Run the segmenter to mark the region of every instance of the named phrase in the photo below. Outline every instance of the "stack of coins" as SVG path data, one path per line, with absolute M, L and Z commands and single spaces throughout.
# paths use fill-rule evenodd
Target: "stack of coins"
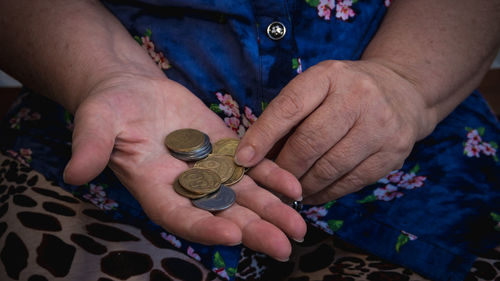
M 209 137 L 205 134 L 197 130 L 187 128 L 189 129 L 181 129 L 174 132 L 168 135 L 165 140 L 165 144 L 170 151 L 173 156 L 181 160 L 186 161 L 194 161 L 202 159 L 206 157 L 212 150 L 212 148 Z
M 179 194 L 192 200 L 193 205 L 199 208 L 210 211 L 219 211 L 230 207 L 235 201 L 236 196 L 234 192 L 229 186 L 238 183 L 243 177 L 245 172 L 245 168 L 235 164 L 234 157 L 239 141 L 238 139 L 225 138 L 218 141 L 213 145 L 213 150 L 208 136 L 200 131 L 192 129 L 183 129 L 172 132 L 168 135 L 165 141 L 166 146 L 174 157 L 184 161 L 194 161 L 198 160 L 193 167 L 183 172 L 174 183 L 174 190 Z

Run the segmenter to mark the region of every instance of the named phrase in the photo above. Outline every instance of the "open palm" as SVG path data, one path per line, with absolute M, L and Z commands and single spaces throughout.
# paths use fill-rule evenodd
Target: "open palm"
M 291 248 L 287 236 L 300 241 L 306 232 L 305 224 L 299 214 L 283 203 L 269 191 L 258 186 L 255 181 L 268 188 L 292 198 L 299 198 L 301 194 L 300 184 L 291 174 L 281 169 L 271 161 L 265 159 L 250 171 L 251 178 L 247 175 L 237 184 L 232 187 L 236 194 L 236 203 L 228 209 L 214 214 L 194 207 L 189 200 L 177 194 L 173 189 L 173 183 L 180 173 L 188 168 L 188 164 L 171 156 L 164 145 L 165 136 L 172 131 L 182 128 L 195 128 L 207 134 L 213 142 L 226 137 L 235 137 L 234 132 L 225 126 L 221 119 L 207 108 L 203 103 L 185 88 L 175 82 L 166 79 L 154 80 L 137 77 L 111 79 L 98 85 L 80 105 L 75 115 L 75 128 L 73 138 L 73 155 L 65 171 L 65 181 L 74 184 L 83 184 L 98 175 L 108 164 L 120 180 L 138 200 L 149 217 L 155 222 L 169 231 L 186 239 L 205 244 L 215 244 L 234 245 L 242 243 L 250 248 L 270 255 L 279 260 L 286 260 L 290 254 Z

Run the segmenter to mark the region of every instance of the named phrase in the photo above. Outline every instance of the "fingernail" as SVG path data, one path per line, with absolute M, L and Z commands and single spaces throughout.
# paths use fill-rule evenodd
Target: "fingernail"
M 294 199 L 297 201 L 302 201 L 303 200 L 303 196 L 299 196 L 301 197 Z
M 236 246 L 242 244 L 242 241 L 240 241 L 238 242 L 233 244 L 227 245 L 230 246 Z
M 303 236 L 301 239 L 292 238 L 295 242 L 300 243 L 302 243 L 304 240 Z
M 241 166 L 246 166 L 243 164 L 247 164 L 251 161 L 255 154 L 255 151 L 253 147 L 251 146 L 246 146 L 242 148 L 241 148 L 235 156 L 235 163 Z
M 273 256 L 274 259 L 280 262 L 288 262 L 289 261 L 289 257 L 285 258 L 285 259 L 274 257 Z

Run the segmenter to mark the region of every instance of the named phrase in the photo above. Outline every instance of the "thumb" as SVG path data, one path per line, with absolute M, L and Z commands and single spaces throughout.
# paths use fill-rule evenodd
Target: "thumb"
M 250 167 L 255 165 L 262 160 L 275 144 L 288 133 L 314 110 L 325 98 L 328 93 L 329 85 L 329 81 L 324 79 L 323 68 L 315 66 L 309 69 L 295 78 L 286 86 L 282 90 L 270 103 L 255 123 L 250 127 L 241 140 L 235 156 L 235 160 L 240 166 Z
M 113 117 L 104 110 L 95 110 L 100 107 L 90 104 L 83 104 L 78 109 L 75 115 L 75 120 L 72 145 L 72 156 L 64 171 L 63 177 L 65 182 L 74 185 L 81 185 L 87 183 L 101 173 L 108 163 L 114 144 L 116 133 L 112 123 Z

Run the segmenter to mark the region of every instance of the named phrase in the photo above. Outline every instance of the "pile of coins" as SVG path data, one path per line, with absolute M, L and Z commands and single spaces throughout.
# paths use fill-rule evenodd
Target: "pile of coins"
M 235 201 L 236 196 L 234 192 L 229 186 L 238 183 L 243 177 L 245 172 L 245 168 L 235 164 L 234 159 L 234 155 L 239 142 L 238 139 L 225 138 L 218 141 L 212 145 L 208 136 L 202 132 L 194 129 L 181 129 L 171 133 L 166 137 L 165 144 L 170 151 L 171 155 L 183 161 L 197 161 L 192 168 L 185 171 L 178 177 L 174 183 L 174 190 L 179 194 L 192 200 L 193 205 L 199 208 L 210 211 L 219 211 L 230 207 Z

